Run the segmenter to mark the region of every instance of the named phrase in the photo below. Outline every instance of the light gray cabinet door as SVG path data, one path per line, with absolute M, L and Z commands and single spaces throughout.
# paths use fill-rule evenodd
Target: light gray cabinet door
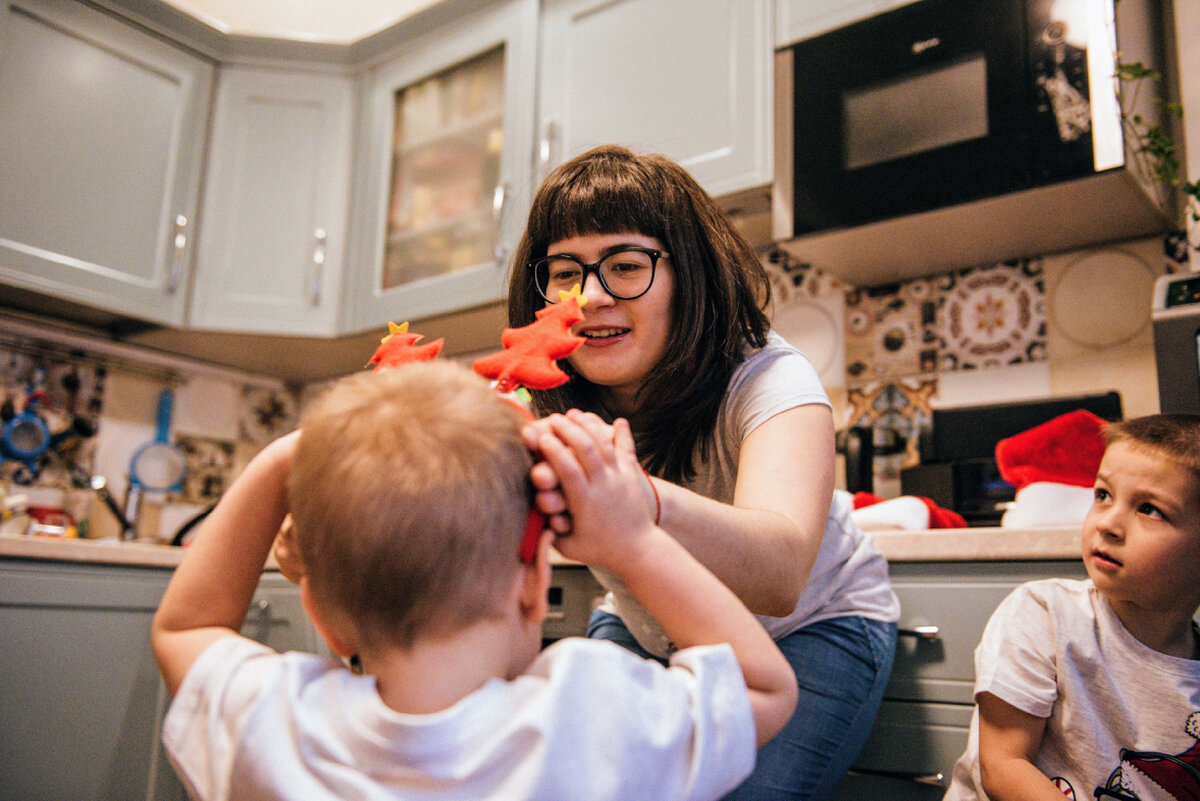
M 170 575 L 169 571 L 30 562 L 0 562 L 0 629 L 4 638 L 0 664 L 0 798 L 25 801 L 72 799 L 78 801 L 144 801 L 158 732 L 160 678 L 149 645 L 149 625 Z
M 219 70 L 191 314 L 192 326 L 212 330 L 317 336 L 337 334 L 350 182 L 353 97 L 351 77 L 224 66 Z
M 639 152 L 659 152 L 682 163 L 711 195 L 723 195 L 769 184 L 773 176 L 773 51 L 771 34 L 772 0 L 549 0 L 544 4 L 539 87 L 540 178 L 553 166 L 598 144 L 623 144 Z
M 188 271 L 205 138 L 212 64 L 86 5 L 68 0 L 5 0 L 0 6 L 0 283 L 150 321 L 179 324 L 184 320 Z
M 0 563 L 0 631 L 4 640 L 0 662 L 0 801 L 89 801 L 107 801 L 184 798 L 184 792 L 161 747 L 161 722 L 169 701 L 149 645 L 150 624 L 172 572 L 167 569 L 3 559 Z M 326 653 L 303 610 L 298 588 L 276 573 L 264 573 L 242 633 L 278 649 Z
M 366 77 L 357 154 L 346 307 L 349 330 L 363 330 L 493 303 L 505 296 L 507 259 L 524 225 L 530 192 L 537 54 L 538 1 L 534 0 L 495 0 L 412 40 L 372 67 Z

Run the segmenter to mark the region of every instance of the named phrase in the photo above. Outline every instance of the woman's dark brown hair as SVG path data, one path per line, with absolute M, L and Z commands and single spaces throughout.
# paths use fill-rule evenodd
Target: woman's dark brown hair
M 682 166 L 660 155 L 638 155 L 622 147 L 603 145 L 558 166 L 543 183 L 534 198 L 526 229 L 515 253 L 508 300 L 509 323 L 513 328 L 529 324 L 545 303 L 535 288 L 529 262 L 545 256 L 550 243 L 586 234 L 639 233 L 662 241 L 676 280 L 672 305 L 674 335 L 669 339 L 666 352 L 647 377 L 637 396 L 639 411 L 630 418 L 641 459 L 650 472 L 677 483 L 695 475 L 694 458 L 706 459 L 710 440 L 731 374 L 745 357 L 747 348 L 765 346 L 769 322 L 763 310 L 769 300 L 769 282 L 757 255 L 707 193 Z M 543 415 L 579 407 L 612 418 L 601 401 L 598 388 L 564 365 L 573 379 L 561 388 L 533 393 L 536 410 Z

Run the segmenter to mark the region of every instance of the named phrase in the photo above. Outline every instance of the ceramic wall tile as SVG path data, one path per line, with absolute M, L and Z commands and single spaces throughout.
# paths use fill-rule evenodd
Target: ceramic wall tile
M 937 283 L 939 337 L 937 352 L 937 370 L 942 371 L 992 368 L 1046 360 L 1045 300 L 1042 259 L 1033 258 L 948 274 Z
M 1152 345 L 1151 307 L 1153 286 L 1156 279 L 1174 265 L 1163 252 L 1161 243 L 1156 237 L 1108 247 L 1046 257 L 1047 317 L 1049 332 L 1049 359 L 1058 362 L 1108 349 L 1132 345 Z
M 762 260 L 771 282 L 772 298 L 770 313 L 773 329 L 791 344 L 803 352 L 813 364 L 828 392 L 845 385 L 844 323 L 845 287 L 835 276 L 793 259 L 781 250 L 768 252 Z

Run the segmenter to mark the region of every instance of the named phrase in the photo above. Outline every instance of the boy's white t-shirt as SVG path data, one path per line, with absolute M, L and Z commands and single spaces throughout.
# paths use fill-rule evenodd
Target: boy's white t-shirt
M 523 675 L 511 681 L 494 679 L 447 710 L 427 715 L 401 714 L 382 704 L 372 677 L 355 675 L 333 660 L 302 653 L 282 654 L 240 637 L 227 637 L 208 647 L 189 671 L 165 718 L 163 740 L 176 770 L 195 799 L 347 799 L 548 799 L 717 799 L 736 786 L 752 771 L 755 757 L 755 726 L 742 673 L 729 645 L 697 647 L 678 652 L 667 669 L 611 643 L 570 637 L 545 649 Z
M 984 691 L 1031 715 L 1047 719 L 1042 745 L 1034 764 L 1071 799 L 1093 799 L 1097 788 L 1119 789 L 1136 799 L 1200 798 L 1200 660 L 1181 659 L 1157 652 L 1134 638 L 1090 580 L 1047 579 L 1026 583 L 1012 592 L 993 613 L 976 653 L 976 698 Z M 971 722 L 968 749 L 954 767 L 951 787 L 943 801 L 984 799 L 978 763 L 978 709 Z

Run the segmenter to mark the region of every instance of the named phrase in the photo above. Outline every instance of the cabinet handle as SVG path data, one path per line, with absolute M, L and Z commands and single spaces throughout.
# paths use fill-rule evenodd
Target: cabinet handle
M 924 785 L 936 786 L 940 787 L 945 785 L 945 775 L 939 772 L 928 773 L 920 771 L 916 772 L 878 770 L 855 767 L 849 772 L 865 775 L 898 779 Z
M 539 178 L 544 180 L 554 160 L 554 143 L 558 134 L 558 127 L 554 120 L 547 120 L 543 128 L 543 132 L 538 144 L 538 152 Z
M 497 262 L 503 262 L 507 255 L 503 242 L 504 232 L 503 228 L 504 214 L 507 207 L 508 195 L 508 181 L 502 181 L 494 188 L 492 210 L 496 241 L 494 255 Z
M 934 625 L 917 625 L 904 628 L 899 628 L 897 633 L 901 636 L 907 636 L 925 640 L 935 640 L 940 638 L 940 630 L 938 626 Z
M 179 286 L 183 265 L 183 260 L 188 241 L 187 232 L 188 219 L 184 214 L 178 214 L 175 219 L 172 241 L 173 253 L 170 268 L 168 272 L 165 287 L 167 294 L 173 294 Z
M 315 307 L 320 305 L 322 298 L 323 270 L 327 253 L 327 234 L 324 228 L 317 228 L 314 233 L 315 240 L 312 255 L 312 266 L 309 291 L 309 304 Z

